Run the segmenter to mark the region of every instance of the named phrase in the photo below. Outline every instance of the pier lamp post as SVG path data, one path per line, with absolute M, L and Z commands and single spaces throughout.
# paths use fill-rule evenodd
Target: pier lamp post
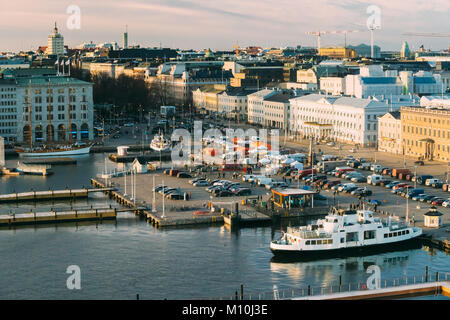
M 126 178 L 127 172 L 125 168 L 124 169 L 124 195 L 126 198 L 127 194 L 127 182 Z
M 163 220 L 165 217 L 165 195 L 164 193 L 162 194 L 163 198 L 162 207 L 163 213 L 161 217 Z M 164 186 L 164 181 L 162 181 L 162 185 Z

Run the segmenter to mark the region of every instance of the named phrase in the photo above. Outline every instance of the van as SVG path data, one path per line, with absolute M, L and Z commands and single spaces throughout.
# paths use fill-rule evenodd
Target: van
M 432 178 L 431 179 L 427 179 L 425 183 L 426 186 L 432 186 L 434 184 L 442 182 L 438 179 Z
M 263 186 L 267 185 L 268 184 L 272 183 L 272 178 L 263 177 L 258 179 L 257 180 L 258 185 Z
M 322 155 L 322 161 L 326 161 L 333 160 L 335 157 L 331 155 Z
M 373 175 L 371 175 L 367 177 L 367 183 L 370 184 L 374 185 L 378 184 L 383 180 L 383 176 L 375 174 Z

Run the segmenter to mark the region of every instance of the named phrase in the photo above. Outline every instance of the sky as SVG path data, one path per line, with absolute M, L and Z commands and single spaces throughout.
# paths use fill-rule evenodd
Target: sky
M 317 46 L 317 37 L 305 34 L 310 31 L 327 30 L 359 30 L 347 35 L 347 44 L 370 43 L 370 33 L 367 27 L 367 20 L 374 18 L 378 11 L 380 29 L 374 30 L 374 43 L 380 46 L 382 50 L 400 50 L 403 41 L 407 41 L 411 49 L 415 50 L 421 45 L 428 49 L 438 50 L 450 47 L 450 37 L 440 38 L 410 36 L 402 35 L 406 32 L 439 33 L 450 34 L 450 0 L 286 0 L 63 0 L 15 0 L 2 2 L 0 14 L 0 52 L 16 52 L 20 50 L 35 50 L 40 46 L 47 46 L 47 38 L 56 22 L 67 46 L 74 47 L 86 42 L 102 43 L 116 41 L 122 46 L 123 33 L 128 25 L 128 45 L 140 44 L 142 48 L 159 46 L 186 49 L 195 49 L 232 50 L 235 45 L 243 47 L 253 45 L 265 47 L 306 46 Z M 328 34 L 321 37 L 321 46 L 339 46 L 344 44 L 344 34 Z M 67 9 L 72 5 L 78 6 L 80 12 L 79 18 Z M 367 12 L 368 6 L 377 6 L 379 10 Z M 80 22 L 77 29 L 76 21 Z

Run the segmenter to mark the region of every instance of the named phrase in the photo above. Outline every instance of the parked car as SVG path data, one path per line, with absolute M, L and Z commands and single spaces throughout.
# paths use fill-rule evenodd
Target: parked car
M 427 203 L 428 201 L 429 200 L 430 200 L 436 196 L 428 195 L 427 196 L 420 198 L 419 201 L 422 202 Z
M 220 190 L 212 194 L 216 197 L 226 197 L 234 195 L 233 193 L 227 190 Z
M 364 182 L 366 181 L 366 177 L 362 175 L 357 176 L 353 177 L 350 180 L 353 182 Z
M 155 192 L 158 192 L 164 188 L 168 188 L 168 186 L 164 185 L 160 184 L 162 185 L 154 186 L 156 187 L 152 190 Z
M 436 198 L 438 199 L 434 199 L 431 203 L 433 205 L 442 205 L 442 203 L 446 200 L 442 198 Z
M 241 188 L 237 189 L 237 190 L 233 192 L 236 196 L 244 196 L 251 195 L 251 189 L 247 188 Z
M 394 181 L 390 183 L 386 185 L 385 184 L 385 188 L 391 189 L 395 186 L 401 183 L 400 181 Z
M 178 178 L 192 178 L 192 175 L 186 172 L 179 172 L 177 175 Z
M 166 196 L 168 199 L 173 200 L 182 200 L 184 199 L 184 195 L 177 192 L 173 192 L 175 193 L 171 193 Z
M 443 208 L 444 207 L 450 207 L 450 198 L 446 200 L 442 203 Z
M 193 185 L 196 187 L 209 186 L 209 183 L 205 180 L 200 180 L 196 181 Z
M 413 196 L 411 199 L 414 201 L 420 201 L 421 198 L 423 198 L 427 196 L 426 194 L 420 194 Z
M 424 166 L 424 161 L 418 160 L 420 161 L 415 161 L 414 163 L 416 164 L 414 165 Z
M 430 204 L 432 204 L 435 200 L 440 199 L 440 197 L 434 196 L 433 197 L 429 199 L 428 198 L 426 202 Z

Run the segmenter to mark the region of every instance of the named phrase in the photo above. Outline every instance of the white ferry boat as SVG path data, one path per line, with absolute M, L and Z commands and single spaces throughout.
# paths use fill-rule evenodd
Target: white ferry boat
M 18 153 L 20 157 L 26 157 L 30 158 L 39 157 L 51 157 L 72 156 L 89 154 L 92 147 L 92 145 L 79 145 L 75 144 L 73 145 L 62 146 L 47 148 L 16 148 L 16 152 Z
M 422 233 L 422 229 L 417 227 L 411 227 L 405 223 L 390 218 L 388 221 L 383 221 L 379 218 L 375 218 L 373 212 L 368 210 L 358 210 L 356 213 L 332 214 L 327 215 L 324 219 L 319 219 L 315 224 L 299 227 L 288 227 L 287 232 L 283 233 L 281 238 L 271 242 L 270 247 L 271 251 L 276 255 L 291 255 L 304 256 L 310 254 L 316 255 L 320 254 L 339 253 L 348 253 L 354 251 L 360 252 L 365 250 L 404 244 L 417 239 Z
M 158 134 L 160 135 L 155 135 L 154 139 L 152 140 L 150 144 L 150 148 L 156 151 L 166 151 L 171 149 L 171 145 L 170 141 L 164 138 L 163 134 Z

